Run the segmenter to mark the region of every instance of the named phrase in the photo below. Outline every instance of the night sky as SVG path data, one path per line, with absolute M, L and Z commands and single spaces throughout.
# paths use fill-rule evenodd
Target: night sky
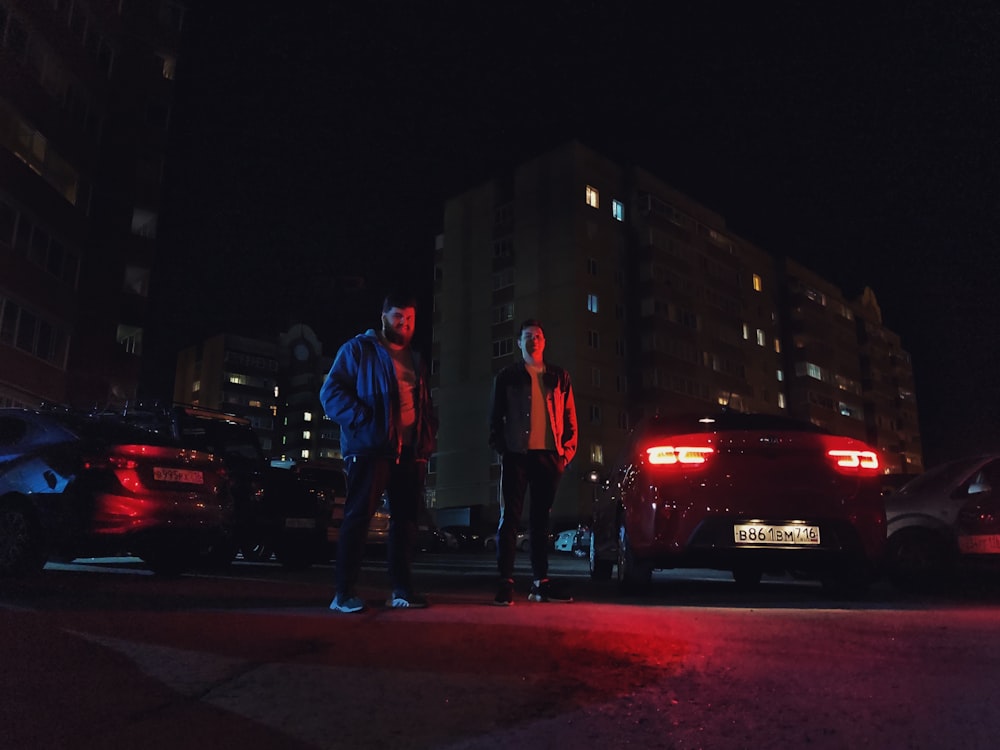
M 632 160 L 725 217 L 730 229 L 774 255 L 793 257 L 855 297 L 868 285 L 876 292 L 887 327 L 897 332 L 913 358 L 927 464 L 984 448 L 1000 448 L 1000 340 L 1000 145 L 1000 11 L 993 0 L 901 3 L 893 10 L 838 3 L 782 2 L 765 4 L 588 2 L 581 0 L 491 3 L 472 2 L 271 3 L 221 0 L 195 4 L 186 19 L 161 235 L 169 251 L 154 283 L 159 324 L 149 331 L 150 358 L 166 374 L 175 348 L 218 330 L 267 331 L 301 321 L 312 324 L 331 354 L 343 337 L 377 321 L 380 292 L 402 280 L 419 279 L 429 291 L 434 237 L 441 229 L 444 201 L 501 169 L 575 138 L 615 158 Z M 349 291 L 349 276 L 367 276 L 370 292 Z M 421 344 L 430 340 L 427 318 L 417 318 Z

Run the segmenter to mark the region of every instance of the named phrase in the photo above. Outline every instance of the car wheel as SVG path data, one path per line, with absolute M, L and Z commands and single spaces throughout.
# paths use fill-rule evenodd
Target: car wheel
M 617 569 L 619 590 L 623 593 L 634 593 L 639 594 L 647 592 L 651 584 L 652 572 L 652 566 L 647 562 L 637 559 L 632 550 L 628 532 L 623 521 L 619 528 L 618 557 Z
M 592 536 L 590 542 L 588 555 L 589 559 L 590 578 L 595 581 L 602 580 L 610 580 L 614 565 L 612 561 L 598 557 L 595 545 L 594 536 Z
M 274 553 L 270 546 L 259 540 L 241 545 L 241 552 L 244 560 L 250 562 L 269 562 L 272 558 Z
M 40 530 L 34 520 L 25 509 L 16 505 L 0 508 L 0 576 L 22 576 L 42 570 L 46 561 L 46 555 Z
M 215 571 L 224 570 L 228 568 L 234 560 L 237 551 L 236 546 L 232 540 L 228 538 L 220 538 L 213 543 L 207 550 L 200 554 L 197 563 L 197 568 Z
M 946 580 L 952 569 L 955 561 L 955 553 L 942 536 L 928 529 L 911 528 L 900 531 L 889 537 L 887 551 L 887 570 L 890 581 L 899 588 L 906 590 L 917 590 L 939 586 Z

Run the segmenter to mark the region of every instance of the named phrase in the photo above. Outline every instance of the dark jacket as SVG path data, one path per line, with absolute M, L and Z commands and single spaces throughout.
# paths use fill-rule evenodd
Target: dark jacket
M 489 443 L 500 454 L 510 451 L 520 453 L 527 452 L 530 427 L 531 401 L 531 378 L 522 361 L 503 368 L 494 378 L 491 396 L 489 423 Z M 578 440 L 578 430 L 573 390 L 569 373 L 561 367 L 546 364 L 543 379 L 546 389 L 546 406 L 556 449 L 568 465 L 576 453 Z
M 320 400 L 328 417 L 340 426 L 342 454 L 346 457 L 357 455 L 366 456 L 399 456 L 401 445 L 399 425 L 399 395 L 395 369 L 391 355 L 379 342 L 374 330 L 370 329 L 346 342 L 339 350 L 319 393 Z M 422 359 L 416 351 L 411 350 L 418 382 L 414 451 L 418 459 L 426 460 L 435 451 L 437 423 L 433 410 L 426 371 Z

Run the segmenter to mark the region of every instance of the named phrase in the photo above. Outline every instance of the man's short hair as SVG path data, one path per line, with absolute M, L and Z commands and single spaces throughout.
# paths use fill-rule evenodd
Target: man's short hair
M 417 301 L 415 296 L 409 292 L 397 290 L 389 293 L 384 299 L 382 311 L 384 313 L 393 308 L 417 308 Z
M 526 328 L 531 327 L 536 327 L 540 329 L 544 336 L 544 329 L 540 321 L 536 319 L 528 319 L 521 323 L 518 334 L 518 338 L 520 338 Z

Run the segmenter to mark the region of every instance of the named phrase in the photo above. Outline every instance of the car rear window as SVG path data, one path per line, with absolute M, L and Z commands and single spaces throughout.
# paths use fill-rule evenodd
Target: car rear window
M 108 443 L 125 444 L 170 445 L 177 445 L 177 441 L 170 436 L 159 433 L 123 422 L 116 418 L 104 416 L 98 417 L 82 417 L 67 414 L 55 416 L 58 421 L 81 438 L 97 440 Z
M 943 464 L 916 477 L 901 487 L 896 494 L 916 494 L 946 490 L 963 475 L 971 471 L 974 466 L 983 460 L 978 457 L 968 459 L 962 459 Z
M 652 432 L 664 435 L 686 433 L 713 432 L 722 430 L 799 432 L 826 433 L 824 429 L 809 422 L 778 415 L 754 413 L 744 413 L 728 411 L 714 414 L 691 414 L 651 419 L 650 428 Z

